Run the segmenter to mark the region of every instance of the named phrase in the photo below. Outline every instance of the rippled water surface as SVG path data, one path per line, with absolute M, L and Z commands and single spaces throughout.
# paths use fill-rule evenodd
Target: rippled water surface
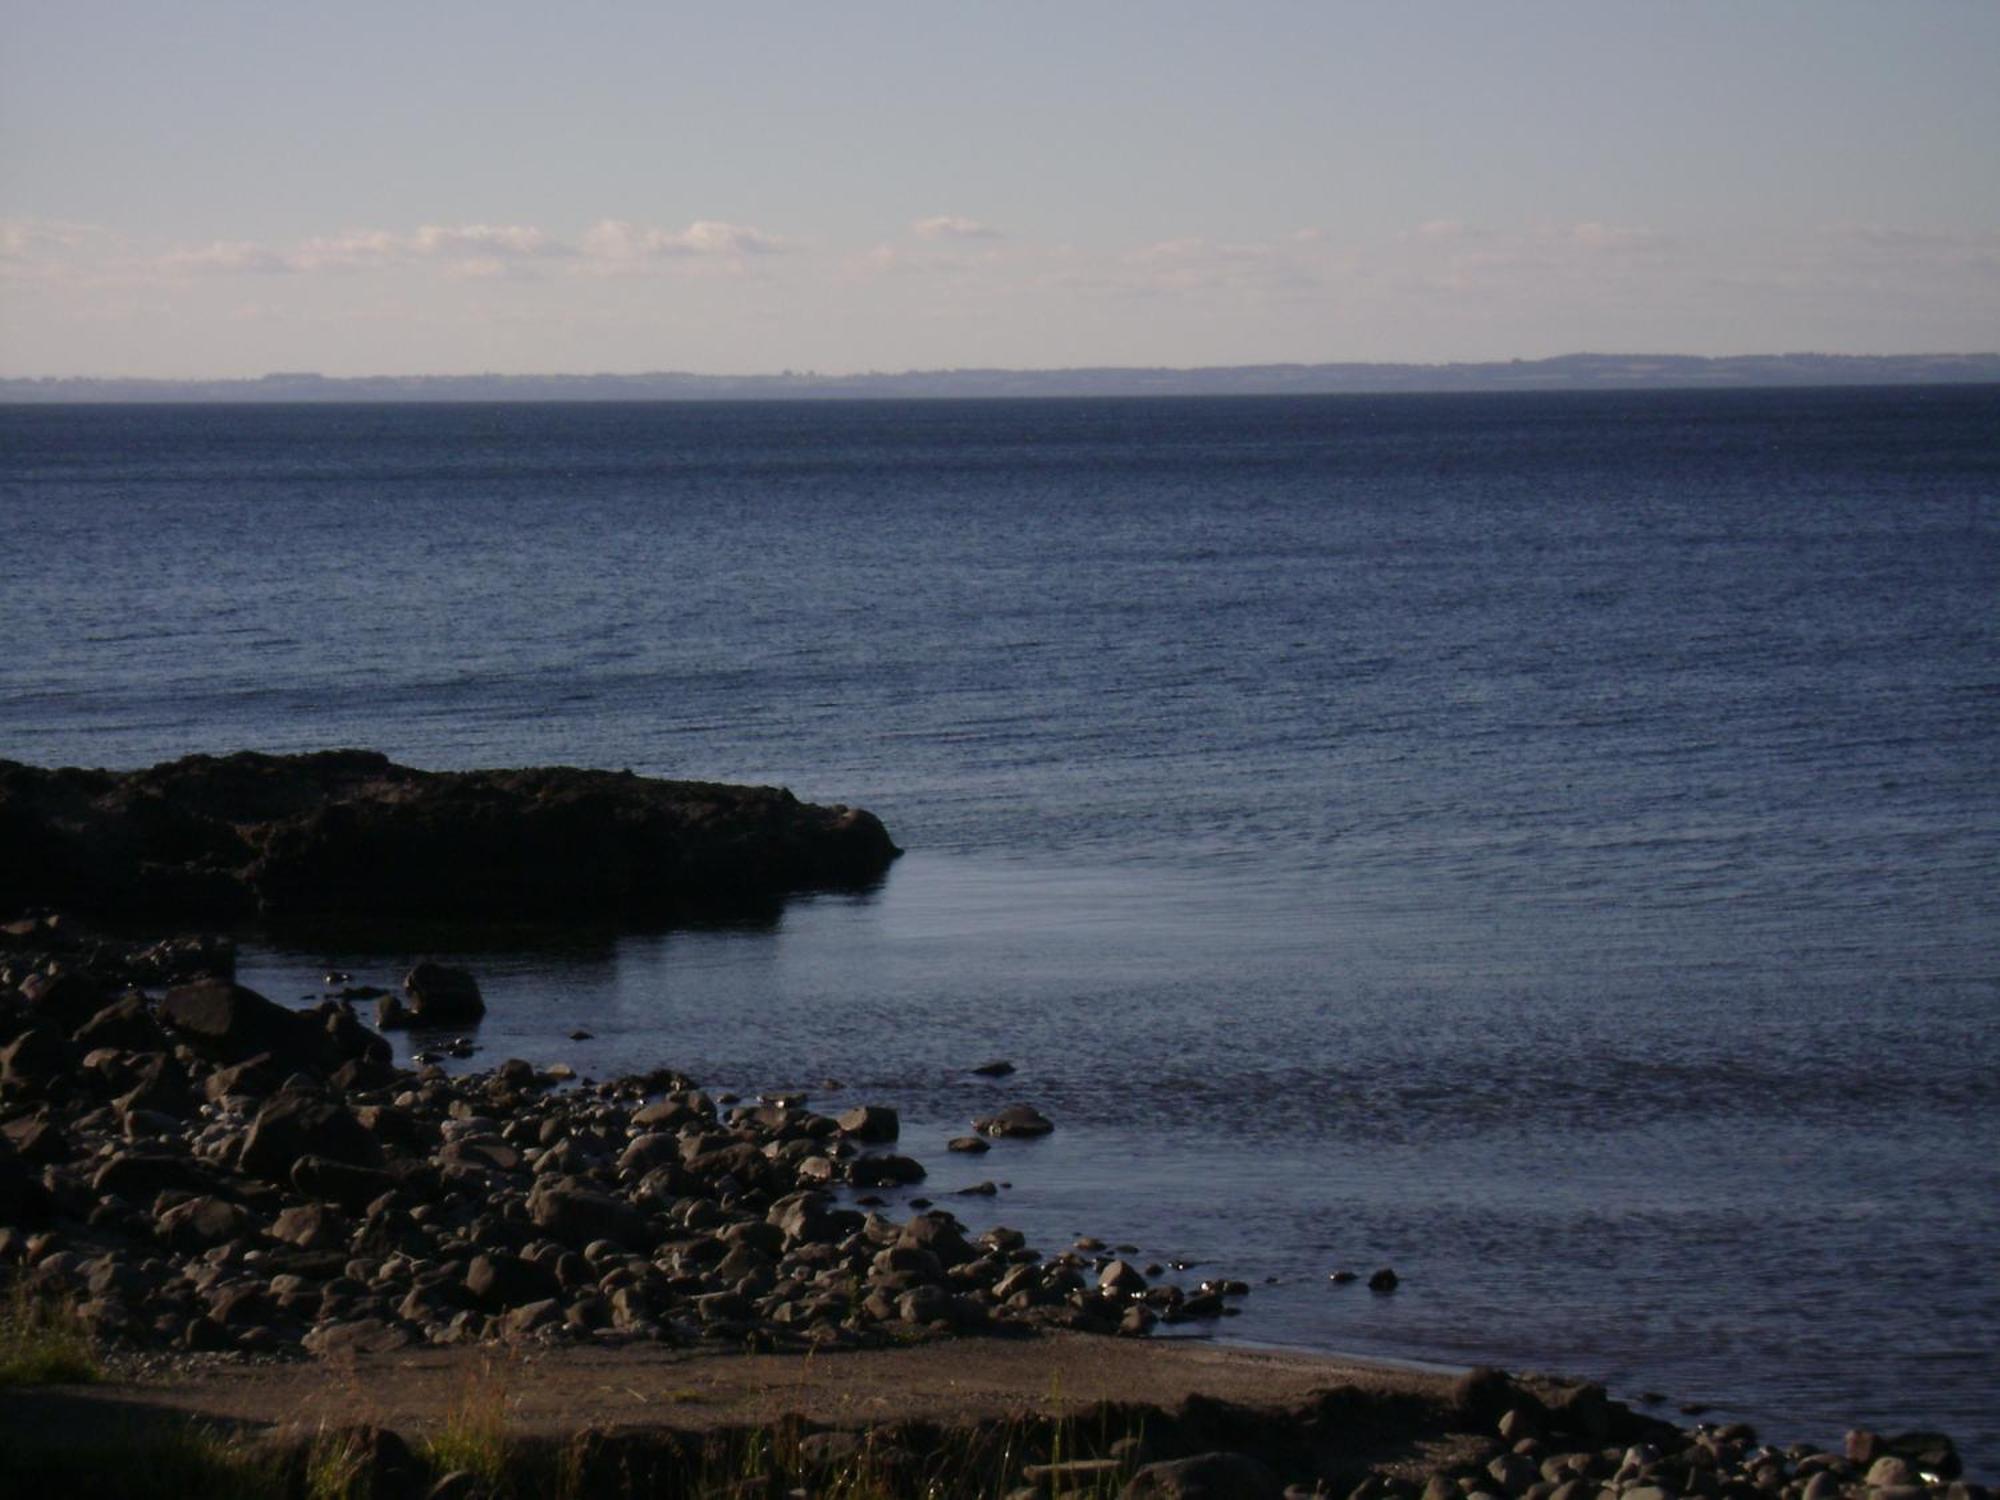
M 0 410 L 0 507 L 16 559 L 0 597 L 0 754 L 42 763 L 137 764 L 193 750 L 369 744 L 423 766 L 564 762 L 789 785 L 803 797 L 872 806 L 911 851 L 876 892 L 798 901 L 768 928 L 495 938 L 462 954 L 488 986 L 481 1058 L 564 1059 L 593 1074 L 671 1062 L 716 1087 L 894 1103 L 940 1202 L 1053 1242 L 1086 1231 L 1256 1282 L 1229 1336 L 1433 1360 L 1558 1367 L 1751 1416 L 1777 1435 L 1829 1439 L 1851 1423 L 1939 1424 L 2000 1469 L 2000 955 L 2000 392 L 1982 390 L 780 406 Z M 311 994 L 328 962 L 388 980 L 416 939 L 265 938 L 245 969 L 276 997 Z M 977 1109 L 1018 1097 L 1058 1120 L 1054 1137 L 963 1160 L 941 1149 Z M 1325 1279 L 1388 1264 L 1404 1278 L 1393 1298 Z M 965 1072 L 992 1056 L 1020 1066 L 999 1084 Z M 1011 1184 L 993 1199 L 946 1196 L 985 1177 Z

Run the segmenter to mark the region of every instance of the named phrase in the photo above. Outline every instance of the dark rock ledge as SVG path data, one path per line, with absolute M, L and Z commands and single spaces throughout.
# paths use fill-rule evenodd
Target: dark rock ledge
M 135 772 L 43 768 L 0 760 L 0 911 L 48 905 L 103 918 L 230 924 L 250 920 L 392 917 L 400 919 L 662 921 L 683 913 L 756 914 L 797 890 L 864 886 L 880 878 L 899 851 L 878 819 L 864 810 L 803 804 L 783 789 L 647 779 L 628 773 L 562 768 L 429 772 L 398 765 L 375 751 L 337 750 L 299 755 L 192 756 Z

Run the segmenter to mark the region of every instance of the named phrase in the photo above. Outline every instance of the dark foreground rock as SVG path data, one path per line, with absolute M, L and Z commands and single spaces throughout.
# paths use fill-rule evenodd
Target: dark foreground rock
M 793 890 L 865 884 L 880 877 L 898 852 L 878 818 L 859 809 L 805 805 L 781 789 L 656 780 L 625 773 L 559 768 L 432 773 L 394 764 L 377 752 L 342 750 L 303 755 L 193 756 L 139 771 L 51 770 L 0 760 L 0 912 L 37 905 L 65 907 L 101 917 L 168 919 L 225 925 L 242 920 L 344 917 L 480 920 L 584 918 L 607 922 L 661 921 L 683 911 L 758 912 Z

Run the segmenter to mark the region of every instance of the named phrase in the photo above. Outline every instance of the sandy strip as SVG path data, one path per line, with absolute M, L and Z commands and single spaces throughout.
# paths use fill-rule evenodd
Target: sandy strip
M 433 1429 L 462 1403 L 504 1401 L 510 1429 L 522 1435 L 566 1435 L 582 1428 L 695 1430 L 763 1423 L 794 1412 L 822 1425 L 852 1427 L 911 1418 L 950 1424 L 1023 1412 L 1052 1415 L 1104 1400 L 1171 1406 L 1193 1393 L 1259 1407 L 1283 1406 L 1330 1385 L 1436 1394 L 1449 1383 L 1445 1376 L 1185 1338 L 1135 1340 L 1054 1332 L 1025 1339 L 954 1339 L 895 1349 L 803 1355 L 726 1354 L 646 1346 L 505 1351 L 489 1347 L 407 1350 L 344 1361 L 251 1366 L 222 1364 L 159 1378 L 14 1394 L 0 1406 L 0 1427 L 50 1434 L 51 1424 L 101 1433 L 114 1424 L 186 1413 L 226 1426 L 262 1429 L 366 1420 L 412 1435 Z

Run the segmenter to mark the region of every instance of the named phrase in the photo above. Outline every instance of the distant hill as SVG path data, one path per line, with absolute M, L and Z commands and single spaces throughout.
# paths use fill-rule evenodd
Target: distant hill
M 674 372 L 579 375 L 445 375 L 336 378 L 308 373 L 277 373 L 253 379 L 169 380 L 102 378 L 0 378 L 0 402 L 198 402 L 202 403 L 843 399 L 1245 395 L 1927 384 L 2000 382 L 2000 354 L 1849 356 L 1806 353 L 1725 357 L 1576 354 L 1538 360 L 1436 364 L 1330 363 L 1185 368 L 960 369 L 838 375 L 798 374 L 724 376 Z

